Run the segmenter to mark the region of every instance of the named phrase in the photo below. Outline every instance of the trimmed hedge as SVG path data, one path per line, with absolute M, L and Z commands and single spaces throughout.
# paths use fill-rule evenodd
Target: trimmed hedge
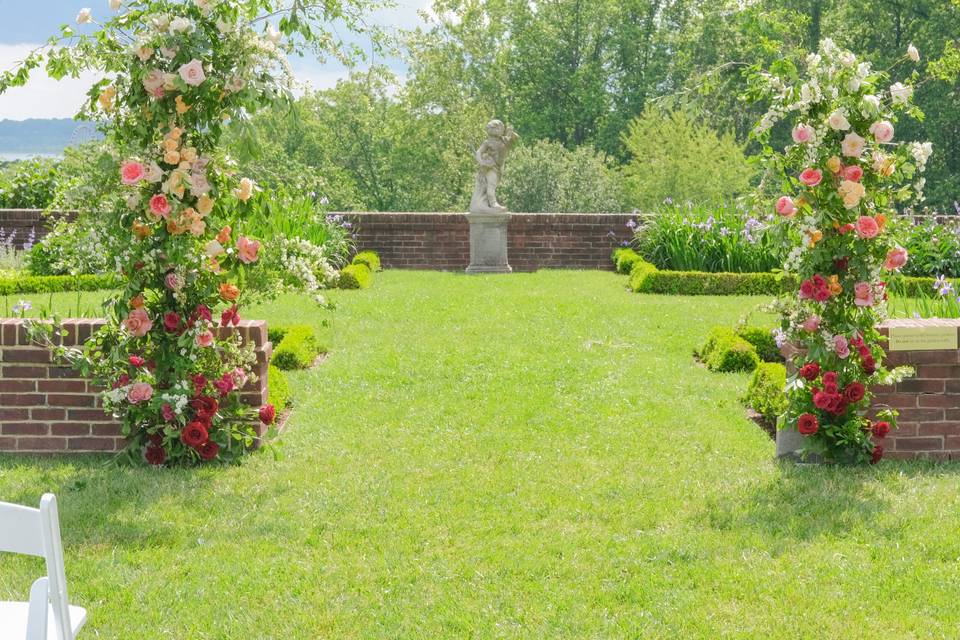
M 741 327 L 735 332 L 739 336 L 754 346 L 758 355 L 762 361 L 770 363 L 777 362 L 782 362 L 783 358 L 774 338 L 772 332 L 766 329 L 757 327 Z
M 290 391 L 288 382 L 285 373 L 276 366 L 271 364 L 268 368 L 268 403 L 273 405 L 278 415 L 290 404 Z
M 631 273 L 634 266 L 638 261 L 643 261 L 642 257 L 633 249 L 628 247 L 621 247 L 614 250 L 611 257 L 617 272 L 623 274 L 628 275 Z
M 787 398 L 784 392 L 786 385 L 786 369 L 783 364 L 771 362 L 763 362 L 758 365 L 749 381 L 745 400 L 748 406 L 771 422 L 776 421 L 777 417 L 787 409 Z
M 378 272 L 382 270 L 381 262 L 377 253 L 373 251 L 368 250 L 360 252 L 354 256 L 351 262 L 353 264 L 364 264 L 373 272 Z
M 711 371 L 724 372 L 753 371 L 761 361 L 754 346 L 739 336 L 731 329 L 724 327 L 716 327 L 709 332 L 705 343 L 698 353 L 699 357 Z
M 268 326 L 268 340 L 274 345 L 279 345 L 289 329 L 284 326 Z
M 57 276 L 29 276 L 13 278 L 0 278 L 0 295 L 65 292 L 66 291 L 92 291 L 117 288 L 120 284 L 116 275 L 109 274 L 107 275 L 83 275 L 75 276 L 71 275 Z
M 342 289 L 365 289 L 372 285 L 372 273 L 370 269 L 366 264 L 359 263 L 347 266 L 341 269 L 338 287 Z
M 271 362 L 280 369 L 288 370 L 308 368 L 325 349 L 320 345 L 313 327 L 309 325 L 292 325 L 286 329 L 284 336 L 274 350 Z

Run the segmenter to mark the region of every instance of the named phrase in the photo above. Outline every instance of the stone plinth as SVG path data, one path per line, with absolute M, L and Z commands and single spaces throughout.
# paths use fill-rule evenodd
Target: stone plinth
M 510 213 L 468 213 L 466 217 L 470 225 L 470 263 L 466 270 L 467 273 L 509 273 L 513 271 L 508 262 L 508 227 L 511 217 Z

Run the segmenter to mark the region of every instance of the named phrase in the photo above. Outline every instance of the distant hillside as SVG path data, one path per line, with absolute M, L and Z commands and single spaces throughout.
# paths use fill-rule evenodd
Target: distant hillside
M 88 141 L 99 135 L 92 123 L 80 122 L 70 119 L 29 119 L 21 121 L 2 119 L 0 123 L 0 155 L 59 154 L 68 146 Z

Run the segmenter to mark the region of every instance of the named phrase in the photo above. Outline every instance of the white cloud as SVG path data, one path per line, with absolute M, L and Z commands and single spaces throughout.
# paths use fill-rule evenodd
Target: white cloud
M 83 73 L 78 79 L 68 78 L 58 81 L 51 78 L 41 69 L 33 72 L 26 86 L 13 88 L 0 95 L 0 119 L 22 120 L 29 118 L 69 118 L 75 114 L 86 98 L 86 90 L 99 79 L 94 73 Z M 35 44 L 0 44 L 0 69 L 8 70 L 13 68 L 39 45 Z

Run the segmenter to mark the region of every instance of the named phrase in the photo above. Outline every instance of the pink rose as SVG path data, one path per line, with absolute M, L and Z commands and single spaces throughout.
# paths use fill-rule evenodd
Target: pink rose
M 814 332 L 818 330 L 820 325 L 821 320 L 818 315 L 812 315 L 803 322 L 802 327 L 805 331 L 810 332 Z
M 834 351 L 836 352 L 837 356 L 843 359 L 848 357 L 850 353 L 847 338 L 841 335 L 835 335 L 833 341 Z
M 795 143 L 801 144 L 809 142 L 813 137 L 815 131 L 812 126 L 805 124 L 798 124 L 792 131 L 792 137 Z
M 184 278 L 175 272 L 171 272 L 165 275 L 164 282 L 166 287 L 173 291 L 178 291 L 182 289 L 185 284 Z
M 255 262 L 258 256 L 257 255 L 260 247 L 260 243 L 242 236 L 237 240 L 236 245 L 238 252 L 238 257 L 243 263 L 248 264 Z
M 854 165 L 843 168 L 843 173 L 844 179 L 850 181 L 855 182 L 859 182 L 863 175 L 863 171 L 861 167 Z
M 145 169 L 142 163 L 135 161 L 124 161 L 121 166 L 121 176 L 123 184 L 128 185 L 134 185 L 141 181 L 145 176 Z
M 148 72 L 143 78 L 142 83 L 147 92 L 156 95 L 158 89 L 162 97 L 163 93 L 163 87 L 165 83 L 164 73 L 156 68 Z
M 127 390 L 127 399 L 130 403 L 135 404 L 147 401 L 152 397 L 153 389 L 149 383 L 139 382 L 141 383 L 135 383 Z
M 198 197 L 210 193 L 211 187 L 205 175 L 201 173 L 192 173 L 189 179 L 191 195 Z
M 860 216 L 856 223 L 856 231 L 858 236 L 865 239 L 870 239 L 876 237 L 880 231 L 879 226 L 874 218 L 869 216 Z
M 231 373 L 231 377 L 236 387 L 242 389 L 245 385 L 247 381 L 247 374 L 242 367 L 238 367 L 233 369 Z
M 196 87 L 203 83 L 206 78 L 202 64 L 198 59 L 194 59 L 189 62 L 181 66 L 178 71 L 180 76 L 186 84 Z
M 152 322 L 144 309 L 140 308 L 136 308 L 130 312 L 128 316 L 123 322 L 124 328 L 135 337 L 143 337 L 152 328 Z
M 822 173 L 820 170 L 813 168 L 807 168 L 801 172 L 799 178 L 802 183 L 808 186 L 813 187 L 817 186 L 822 180 Z
M 787 196 L 781 196 L 776 203 L 776 211 L 781 215 L 787 217 L 792 217 L 797 211 L 797 207 L 791 198 Z
M 176 415 L 174 410 L 172 406 L 168 403 L 164 403 L 161 408 L 161 414 L 165 421 L 171 422 L 175 419 Z
M 196 336 L 195 341 L 196 345 L 200 347 L 209 347 L 213 344 L 214 338 L 212 332 L 208 331 L 204 331 Z
M 871 285 L 867 282 L 859 282 L 854 285 L 855 301 L 855 305 L 864 307 L 867 306 L 872 306 L 874 303 L 873 293 Z
M 857 134 L 852 132 L 847 134 L 841 142 L 841 146 L 843 155 L 848 157 L 859 158 L 862 154 L 865 147 L 866 140 Z
M 872 124 L 869 130 L 870 132 L 878 143 L 888 143 L 894 138 L 894 126 L 888 121 L 880 121 Z
M 170 204 L 166 196 L 162 194 L 157 194 L 152 196 L 149 202 L 149 207 L 151 212 L 158 216 L 165 218 L 168 216 L 171 210 Z
M 908 259 L 908 254 L 907 250 L 901 247 L 896 247 L 888 252 L 885 260 L 884 267 L 888 270 L 896 270 L 905 265 Z

